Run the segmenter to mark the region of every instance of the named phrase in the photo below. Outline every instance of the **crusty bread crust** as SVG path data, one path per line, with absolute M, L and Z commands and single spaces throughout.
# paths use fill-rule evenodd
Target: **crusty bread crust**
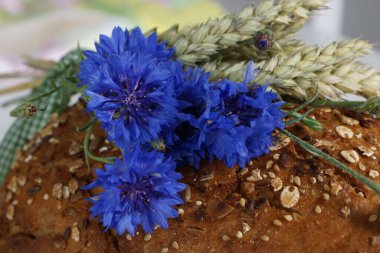
M 83 113 L 83 106 L 78 104 L 65 112 L 60 118 L 56 118 L 35 137 L 19 155 L 0 192 L 0 252 L 92 252 L 266 252 L 380 252 L 380 196 L 332 166 L 309 154 L 282 136 L 278 135 L 278 142 L 272 153 L 252 161 L 244 170 L 228 169 L 220 162 L 204 163 L 201 170 L 186 168 L 180 169 L 189 188 L 182 193 L 187 204 L 176 207 L 182 215 L 177 219 L 171 219 L 169 230 L 157 228 L 152 235 L 146 235 L 142 230 L 133 238 L 127 235 L 119 236 L 112 231 L 106 231 L 97 221 L 90 218 L 88 210 L 90 204 L 86 199 L 92 193 L 79 189 L 93 179 L 93 174 L 88 176 L 83 154 L 82 144 L 84 134 L 75 129 L 89 120 Z M 314 116 L 325 125 L 325 131 L 314 132 L 299 124 L 290 128 L 293 133 L 342 161 L 356 170 L 380 183 L 379 171 L 380 145 L 380 121 L 363 114 L 354 114 L 325 108 L 315 111 Z M 114 155 L 118 152 L 108 143 L 104 143 L 104 135 L 98 127 L 91 141 L 90 150 L 99 155 Z M 90 168 L 100 168 L 102 164 L 92 163 Z M 344 126 L 352 130 L 352 138 L 349 130 L 336 126 Z

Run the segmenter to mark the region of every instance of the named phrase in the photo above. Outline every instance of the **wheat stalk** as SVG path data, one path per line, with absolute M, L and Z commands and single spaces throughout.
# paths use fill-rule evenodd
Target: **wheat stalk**
M 332 72 L 335 66 L 340 66 L 353 60 L 358 57 L 369 53 L 371 46 L 368 42 L 356 39 L 337 42 L 331 43 L 324 47 L 312 46 L 305 46 L 298 52 L 290 56 L 276 56 L 256 64 L 259 71 L 252 83 L 263 84 L 270 83 L 272 88 L 282 95 L 289 95 L 299 99 L 304 100 L 311 96 L 315 91 L 316 86 L 319 85 L 319 95 L 324 98 L 329 97 L 337 99 L 346 91 L 342 88 L 342 84 L 336 85 L 342 83 L 342 79 L 328 74 Z M 241 81 L 246 64 L 246 61 L 234 62 L 223 62 L 213 61 L 204 65 L 205 70 L 211 72 L 211 79 L 227 78 L 236 81 Z M 374 89 L 362 89 L 357 89 L 352 93 L 364 93 L 367 97 L 375 95 Z M 363 79 L 361 83 L 357 83 L 361 88 L 365 83 Z M 375 87 L 372 81 L 371 83 L 371 87 Z M 342 69 L 339 73 L 343 73 Z
M 179 30 L 176 24 L 158 36 L 160 40 L 166 40 L 169 46 L 175 47 L 177 59 L 189 65 L 193 65 L 199 62 L 209 61 L 211 56 L 216 54 L 222 50 L 236 46 L 244 42 L 252 40 L 256 32 L 267 27 L 272 27 L 275 31 L 281 30 L 279 36 L 282 37 L 286 35 L 285 31 L 289 31 L 288 34 L 292 34 L 300 29 L 300 24 L 304 24 L 307 21 L 309 14 L 312 10 L 321 8 L 325 5 L 325 0 L 284 0 L 276 4 L 272 1 L 262 1 L 257 7 L 249 6 L 243 9 L 240 13 L 232 15 L 227 15 L 219 19 L 210 19 L 205 23 L 194 25 L 188 25 Z M 278 45 L 279 49 L 282 46 Z

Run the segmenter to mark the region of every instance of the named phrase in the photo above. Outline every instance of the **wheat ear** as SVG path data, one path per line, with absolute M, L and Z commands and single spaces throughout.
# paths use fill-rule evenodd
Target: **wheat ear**
M 329 72 L 324 72 L 319 74 L 321 77 L 326 78 L 336 79 L 336 83 L 335 86 L 346 93 L 350 93 L 359 94 L 365 96 L 365 97 L 380 96 L 380 73 L 377 68 L 371 67 L 359 62 L 351 62 L 349 63 L 341 64 L 335 67 Z
M 333 71 L 335 66 L 347 63 L 360 56 L 369 53 L 371 46 L 368 42 L 356 39 L 334 42 L 324 47 L 312 46 L 305 46 L 298 52 L 290 56 L 274 57 L 268 60 L 257 63 L 256 66 L 259 70 L 253 82 L 259 84 L 263 84 L 270 83 L 273 88 L 282 95 L 289 95 L 299 99 L 304 100 L 312 95 L 317 85 L 319 86 L 319 93 L 321 97 L 331 97 L 337 100 L 345 91 L 335 84 L 341 81 L 339 78 L 333 78 L 324 74 Z M 222 78 L 227 78 L 236 81 L 240 81 L 245 68 L 246 62 L 222 62 L 214 61 L 204 65 L 205 70 L 211 72 L 211 78 L 215 80 Z M 367 92 L 366 96 L 376 95 L 367 88 Z M 356 93 L 362 93 L 358 89 Z
M 322 8 L 325 4 L 325 0 L 286 0 L 276 4 L 272 1 L 263 1 L 257 7 L 249 6 L 243 9 L 240 13 L 232 15 L 227 15 L 219 19 L 211 19 L 204 23 L 186 26 L 179 30 L 176 24 L 158 36 L 162 40 L 166 40 L 169 46 L 175 46 L 177 59 L 189 65 L 193 65 L 199 62 L 205 62 L 210 60 L 210 57 L 227 48 L 235 47 L 239 44 L 252 40 L 258 30 L 269 27 L 277 28 L 274 24 L 281 23 L 282 31 L 284 25 L 288 26 L 290 33 L 296 31 L 295 26 L 300 23 L 300 19 L 296 17 L 294 23 L 290 17 L 298 13 L 298 17 L 302 17 L 303 23 L 307 20 L 308 14 L 301 14 L 300 7 L 309 12 L 314 9 Z M 304 6 L 310 8 L 310 10 L 303 7 Z

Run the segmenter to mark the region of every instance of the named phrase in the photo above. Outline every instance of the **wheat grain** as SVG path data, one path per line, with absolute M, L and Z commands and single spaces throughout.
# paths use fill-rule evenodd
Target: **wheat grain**
M 344 73 L 343 68 L 337 70 L 342 76 L 335 75 L 334 68 L 337 66 L 343 66 L 358 57 L 368 53 L 372 47 L 368 42 L 356 39 L 330 43 L 326 47 L 311 46 L 305 46 L 298 52 L 290 56 L 277 56 L 273 57 L 268 60 L 257 63 L 256 66 L 259 70 L 253 82 L 259 84 L 263 84 L 270 83 L 272 88 L 282 95 L 288 95 L 299 99 L 304 100 L 311 96 L 315 91 L 317 84 L 319 87 L 319 95 L 324 98 L 328 97 L 338 99 L 348 90 L 349 84 L 342 81 L 342 77 Z M 222 62 L 214 61 L 204 65 L 205 70 L 211 72 L 211 79 L 227 78 L 236 81 L 240 81 L 243 75 L 246 63 L 245 61 L 237 62 Z M 355 65 L 355 71 L 361 71 L 367 75 L 371 79 L 349 79 L 356 83 L 356 88 L 351 88 L 351 93 L 362 94 L 369 96 L 377 95 L 375 90 L 378 85 L 376 82 L 379 77 L 370 69 Z
M 310 12 L 314 9 L 318 9 L 324 6 L 325 0 L 311 0 L 307 1 L 301 0 L 284 0 L 276 4 L 272 0 L 262 1 L 256 8 L 249 6 L 243 9 L 240 13 L 232 15 L 227 15 L 219 19 L 211 19 L 204 23 L 191 26 L 186 26 L 179 30 L 176 24 L 158 36 L 162 40 L 166 40 L 169 46 L 175 46 L 177 59 L 189 65 L 193 65 L 199 62 L 208 61 L 210 57 L 227 48 L 234 47 L 246 41 L 250 41 L 258 30 L 268 27 L 272 27 L 276 30 L 281 30 L 282 33 L 288 29 L 290 34 L 296 31 L 295 26 L 298 27 L 306 21 Z M 301 7 L 305 11 L 300 11 Z M 293 19 L 290 17 L 297 17 Z M 285 36 L 281 34 L 280 37 Z
M 380 96 L 380 72 L 376 68 L 368 66 L 364 64 L 356 62 L 352 62 L 350 63 L 342 64 L 335 67 L 332 70 L 328 75 L 335 77 L 340 80 L 336 83 L 336 87 L 347 93 L 353 93 L 360 94 L 366 97 L 376 96 Z
M 246 45 L 242 45 L 234 49 L 233 58 L 243 60 L 248 58 L 257 61 L 268 59 L 277 55 L 282 56 L 292 54 L 299 50 L 304 44 L 304 42 L 291 38 L 292 35 L 302 28 L 310 17 L 310 15 L 313 11 L 325 8 L 326 0 L 297 0 L 293 1 L 280 1 L 278 17 L 271 22 L 265 23 L 265 27 L 273 31 L 275 35 L 276 39 L 273 44 L 272 49 L 267 51 L 261 51 L 256 49 L 252 42 Z M 255 16 L 254 9 L 246 6 L 246 16 Z M 229 57 L 228 49 L 221 55 Z

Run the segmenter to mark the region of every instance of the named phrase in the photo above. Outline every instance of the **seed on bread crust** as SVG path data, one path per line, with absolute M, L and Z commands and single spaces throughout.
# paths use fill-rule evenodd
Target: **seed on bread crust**
M 343 138 L 347 139 L 351 139 L 353 136 L 353 132 L 350 128 L 343 126 L 337 126 L 335 129 L 338 134 Z
M 355 150 L 344 150 L 339 153 L 343 156 L 343 158 L 350 163 L 358 163 L 360 159 L 359 155 L 358 154 Z
M 286 186 L 282 191 L 280 196 L 281 204 L 286 208 L 291 208 L 295 206 L 298 202 L 300 197 L 300 193 L 298 187 L 294 186 Z

